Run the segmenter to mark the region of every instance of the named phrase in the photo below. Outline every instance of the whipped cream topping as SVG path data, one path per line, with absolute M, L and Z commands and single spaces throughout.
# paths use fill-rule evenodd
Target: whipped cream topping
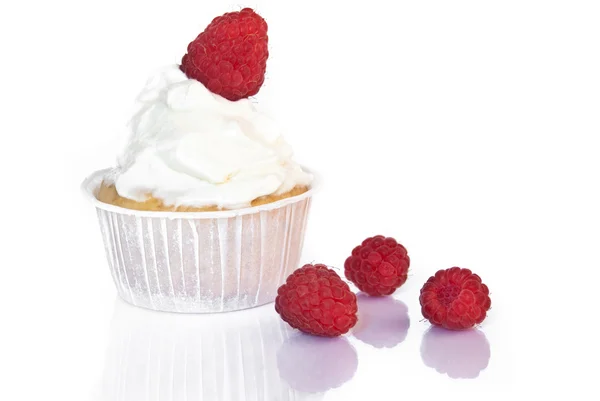
M 299 185 L 309 186 L 313 176 L 305 172 L 294 162 L 291 148 L 283 139 L 279 128 L 274 121 L 258 111 L 247 98 L 233 102 L 211 92 L 200 82 L 187 78 L 176 64 L 162 69 L 150 79 L 138 97 L 139 109 L 129 123 L 130 135 L 128 143 L 115 168 L 107 179 L 115 184 L 117 191 L 121 196 L 138 201 L 143 201 L 150 195 L 160 199 L 167 205 L 181 205 L 201 207 L 215 205 L 222 208 L 238 208 L 248 206 L 252 200 L 265 195 L 282 194 Z

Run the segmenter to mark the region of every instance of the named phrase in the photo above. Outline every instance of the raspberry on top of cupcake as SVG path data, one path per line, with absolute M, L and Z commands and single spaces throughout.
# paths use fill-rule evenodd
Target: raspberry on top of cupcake
M 188 45 L 187 53 L 182 58 L 181 69 L 188 77 L 200 81 L 212 92 L 232 101 L 249 97 L 257 94 L 265 79 L 266 64 L 269 53 L 268 46 L 267 24 L 264 19 L 250 8 L 245 8 L 238 12 L 231 12 L 215 18 L 202 33 Z

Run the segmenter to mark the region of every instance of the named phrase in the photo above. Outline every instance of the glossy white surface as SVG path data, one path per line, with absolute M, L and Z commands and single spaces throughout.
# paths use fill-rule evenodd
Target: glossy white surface
M 379 306 L 363 303 L 361 324 L 352 334 L 327 345 L 280 329 L 269 305 L 244 316 L 233 314 L 215 324 L 215 336 L 200 344 L 206 332 L 201 323 L 119 309 L 93 207 L 80 196 L 79 184 L 88 173 L 115 164 L 114 153 L 125 138 L 118 132 L 130 116 L 130 105 L 154 67 L 180 60 L 187 44 L 213 17 L 236 7 L 228 2 L 189 0 L 108 0 L 101 2 L 57 0 L 50 2 L 1 2 L 0 17 L 3 42 L 1 179 L 0 264 L 0 400 L 110 401 L 128 399 L 200 401 L 192 395 L 214 391 L 228 379 L 227 395 L 280 393 L 280 400 L 293 397 L 328 401 L 399 400 L 534 400 L 538 399 L 595 400 L 597 392 L 599 345 L 595 328 L 600 259 L 600 207 L 598 143 L 600 99 L 600 3 L 596 1 L 507 0 L 500 2 L 473 0 L 390 1 L 374 0 L 352 7 L 348 1 L 252 1 L 269 21 L 272 52 L 267 79 L 258 99 L 282 125 L 298 159 L 323 175 L 323 189 L 313 204 L 302 262 L 318 261 L 341 267 L 353 247 L 365 237 L 380 233 L 393 236 L 407 247 L 412 261 L 407 284 Z M 492 309 L 479 331 L 458 335 L 432 331 L 419 315 L 418 290 L 435 270 L 455 265 L 474 269 L 491 289 Z M 221 355 L 233 361 L 215 369 L 210 359 Z M 264 354 L 251 351 L 271 337 Z M 247 318 L 251 328 L 237 331 Z M 264 326 L 270 337 L 257 338 Z M 253 377 L 263 385 L 250 386 Z
M 110 316 L 107 320 L 108 333 L 96 346 L 104 351 L 102 368 L 88 372 L 95 399 L 116 401 L 159 400 L 336 400 L 355 399 L 356 393 L 393 394 L 399 387 L 411 392 L 424 384 L 453 391 L 473 391 L 480 389 L 499 391 L 509 383 L 510 349 L 502 329 L 496 326 L 494 313 L 479 329 L 462 332 L 453 332 L 432 328 L 422 320 L 412 301 L 413 314 L 400 296 L 375 299 L 359 293 L 360 323 L 347 335 L 333 340 L 309 336 L 292 329 L 280 320 L 271 304 L 248 310 L 223 314 L 197 315 L 162 313 L 136 308 L 119 300 L 110 303 Z
M 120 301 L 115 302 L 100 389 L 100 398 L 110 400 L 246 400 L 299 400 L 340 399 L 351 396 L 344 389 L 350 381 L 362 382 L 365 378 L 361 355 L 365 353 L 394 353 L 400 359 L 414 341 L 405 342 L 411 325 L 406 304 L 393 298 L 371 299 L 360 295 L 361 323 L 351 336 L 329 339 L 305 335 L 291 329 L 278 318 L 270 306 L 226 314 L 196 316 L 159 313 L 135 308 Z M 418 329 L 420 336 L 420 355 L 423 365 L 442 377 L 441 384 L 448 378 L 465 380 L 479 378 L 481 382 L 493 383 L 502 377 L 496 361 L 490 364 L 490 345 L 483 331 L 451 332 L 429 328 L 424 331 Z M 399 383 L 392 381 L 383 388 L 389 391 Z M 497 347 L 493 353 L 503 352 Z

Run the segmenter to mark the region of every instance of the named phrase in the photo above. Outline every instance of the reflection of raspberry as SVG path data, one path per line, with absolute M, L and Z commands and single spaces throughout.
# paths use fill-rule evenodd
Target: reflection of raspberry
M 286 283 L 278 289 L 278 295 L 275 302 L 275 309 L 285 321 L 293 327 L 310 334 L 325 336 L 337 336 L 345 333 L 357 323 L 357 304 L 356 297 L 350 290 L 349 286 L 340 278 L 336 272 L 323 265 L 314 265 L 307 264 L 293 273 L 287 278 Z
M 362 293 L 358 293 L 357 298 L 359 320 L 353 331 L 353 336 L 360 340 L 377 348 L 390 348 L 397 345 L 406 339 L 407 333 L 410 326 L 410 320 L 407 306 L 402 302 L 391 297 L 372 297 Z
M 233 101 L 255 95 L 259 90 L 264 81 L 268 54 L 267 22 L 250 8 L 245 8 L 240 11 L 227 13 L 214 19 L 201 34 L 188 45 L 187 54 L 182 57 L 181 69 L 189 78 L 198 80 L 212 92 Z
M 321 393 L 340 386 L 352 378 L 356 371 L 358 364 L 357 352 L 345 337 L 329 338 L 315 337 L 299 334 L 288 339 L 277 353 L 277 365 L 280 377 L 296 390 L 309 393 Z
M 366 239 L 352 251 L 352 255 L 345 261 L 345 275 L 351 281 L 362 291 L 370 295 L 378 296 L 391 294 L 406 281 L 410 260 L 406 250 L 403 246 L 399 244 L 393 238 L 385 237 L 381 235 Z
M 488 287 L 482 283 L 481 278 L 467 269 L 457 267 L 444 270 L 440 270 L 430 277 L 421 290 L 420 301 L 423 316 L 433 324 L 449 329 L 466 329 L 482 322 L 486 318 L 486 313 L 490 308 L 491 304 Z
M 476 329 L 457 332 L 445 330 L 434 326 L 429 329 L 424 335 L 422 340 L 420 352 L 423 361 L 425 365 L 433 368 L 440 373 L 445 374 L 452 378 L 476 378 L 488 365 L 491 353 L 489 344 L 483 332 Z

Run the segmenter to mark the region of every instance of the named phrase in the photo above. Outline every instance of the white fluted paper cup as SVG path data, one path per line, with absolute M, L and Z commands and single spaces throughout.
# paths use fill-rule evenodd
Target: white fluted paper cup
M 311 188 L 303 194 L 264 205 L 234 210 L 210 212 L 165 212 L 132 210 L 100 202 L 95 195 L 108 170 L 100 170 L 87 177 L 82 184 L 83 192 L 96 208 L 110 270 L 119 296 L 132 305 L 160 311 L 195 313 L 224 312 L 250 308 L 274 301 L 278 288 L 299 264 L 312 197 L 318 185 L 317 176 Z

